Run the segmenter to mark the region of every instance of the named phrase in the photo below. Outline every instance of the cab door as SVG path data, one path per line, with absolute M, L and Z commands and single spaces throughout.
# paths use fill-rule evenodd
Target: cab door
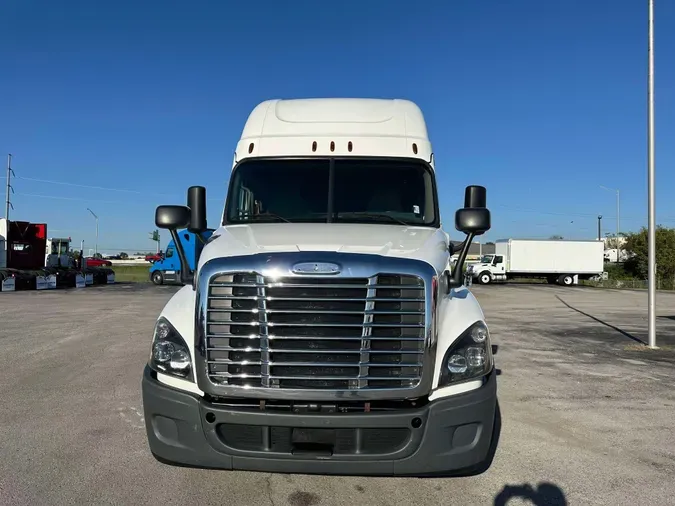
M 503 255 L 495 255 L 492 264 L 492 270 L 494 274 L 501 275 L 506 275 L 506 267 Z
M 161 269 L 165 281 L 170 282 L 177 282 L 180 278 L 180 264 L 178 256 L 172 244 L 166 250 L 162 263 Z

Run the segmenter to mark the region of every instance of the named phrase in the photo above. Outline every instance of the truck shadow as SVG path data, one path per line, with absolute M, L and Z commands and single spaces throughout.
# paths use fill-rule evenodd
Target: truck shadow
M 556 485 L 548 482 L 541 482 L 535 489 L 531 484 L 515 485 L 506 485 L 494 499 L 494 506 L 506 506 L 510 500 L 515 498 L 524 499 L 536 506 L 564 506 L 568 505 L 566 497 L 562 489 Z
M 594 316 L 572 306 L 562 299 L 560 296 L 556 295 L 556 298 L 567 307 L 572 310 L 589 318 L 607 327 L 612 329 L 626 337 L 634 341 L 642 344 L 646 344 L 643 340 L 627 332 L 620 328 L 606 322 Z

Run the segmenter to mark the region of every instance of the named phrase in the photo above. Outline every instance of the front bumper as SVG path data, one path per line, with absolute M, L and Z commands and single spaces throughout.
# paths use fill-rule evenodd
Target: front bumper
M 495 372 L 491 374 L 480 389 L 448 398 L 438 399 L 419 409 L 384 413 L 329 414 L 239 410 L 212 404 L 193 394 L 177 390 L 159 383 L 151 370 L 146 365 L 142 382 L 143 403 L 147 435 L 151 452 L 161 461 L 172 464 L 209 468 L 309 474 L 426 476 L 482 472 L 494 449 L 493 443 L 497 401 Z

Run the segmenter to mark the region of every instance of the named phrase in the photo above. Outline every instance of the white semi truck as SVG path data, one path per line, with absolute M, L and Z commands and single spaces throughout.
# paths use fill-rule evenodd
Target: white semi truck
M 455 213 L 455 227 L 466 235 L 455 271 L 447 268 L 454 249 L 441 226 L 434 159 L 423 115 L 414 103 L 404 100 L 346 99 L 265 100 L 251 112 L 235 152 L 228 193 L 220 225 L 207 241 L 192 272 L 175 234 L 184 227 L 197 234 L 206 230 L 206 189 L 198 186 L 188 188 L 187 206 L 159 206 L 155 214 L 156 226 L 171 231 L 182 266 L 180 273 L 184 286 L 169 300 L 156 321 L 141 385 L 149 450 L 160 462 L 198 467 L 300 473 L 371 475 L 420 475 L 477 474 L 489 467 L 498 437 L 499 417 L 493 347 L 480 304 L 463 284 L 463 265 L 471 240 L 491 227 L 485 188 L 473 185 L 465 189 L 465 207 Z
M 551 284 L 559 284 L 565 286 L 577 284 L 579 279 L 588 279 L 602 275 L 604 268 L 604 242 L 595 240 L 553 240 L 507 239 L 495 241 L 495 255 L 485 255 L 476 263 L 468 266 L 466 273 L 481 284 L 506 281 L 517 278 L 544 278 Z

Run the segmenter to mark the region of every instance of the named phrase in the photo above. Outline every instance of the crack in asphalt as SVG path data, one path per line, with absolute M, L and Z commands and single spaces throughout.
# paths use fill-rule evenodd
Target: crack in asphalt
M 275 506 L 274 497 L 273 499 L 272 481 L 271 483 L 272 478 L 272 474 L 270 474 L 265 478 L 266 484 L 266 489 L 269 501 L 271 505 L 271 506 Z

